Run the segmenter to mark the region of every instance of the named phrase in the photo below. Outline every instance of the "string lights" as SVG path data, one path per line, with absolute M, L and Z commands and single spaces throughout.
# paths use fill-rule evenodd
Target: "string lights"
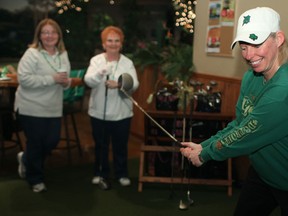
M 70 9 L 75 10 L 79 12 L 83 10 L 82 9 L 81 7 L 76 5 L 77 4 L 73 2 L 84 2 L 86 3 L 90 1 L 88 0 L 73 0 L 75 1 L 71 0 L 55 0 L 55 6 L 60 9 L 58 9 L 58 14 L 63 14 L 64 12 L 69 10 Z M 114 5 L 115 3 L 115 1 L 113 0 L 108 0 L 110 5 Z
M 55 6 L 60 9 L 58 9 L 58 14 L 62 14 L 66 11 L 70 9 L 75 10 L 79 12 L 83 10 L 82 9 L 79 5 L 78 7 L 74 2 L 76 1 L 70 0 L 56 0 L 55 2 Z M 78 2 L 81 2 L 82 1 L 86 3 L 90 1 L 88 0 L 78 0 Z
M 176 18 L 175 25 L 179 27 L 182 27 L 189 32 L 192 33 L 194 32 L 193 21 L 196 17 L 196 15 L 194 11 L 194 8 L 197 3 L 197 1 L 195 0 L 171 0 L 173 1 L 173 5 L 175 10 L 175 14 Z
M 176 20 L 175 21 L 175 25 L 178 27 L 182 27 L 189 32 L 192 33 L 194 32 L 193 24 L 193 20 L 196 18 L 196 14 L 194 12 L 194 8 L 197 3 L 197 0 L 172 0 L 175 11 Z M 60 9 L 58 9 L 58 14 L 62 14 L 66 11 L 73 9 L 79 12 L 82 11 L 82 7 L 75 5 L 77 4 L 73 2 L 84 2 L 86 3 L 90 1 L 88 0 L 55 0 L 55 6 Z M 108 0 L 110 5 L 114 5 L 116 1 L 112 0 Z

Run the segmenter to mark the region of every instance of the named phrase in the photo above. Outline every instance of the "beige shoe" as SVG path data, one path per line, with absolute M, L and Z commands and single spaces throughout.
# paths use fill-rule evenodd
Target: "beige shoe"
M 94 178 L 93 176 L 92 183 L 93 184 L 99 184 L 101 177 L 99 176 L 95 176 Z
M 44 192 L 48 190 L 47 189 L 44 183 L 40 183 L 32 186 L 32 191 L 36 193 Z
M 121 186 L 130 186 L 131 184 L 131 183 L 130 179 L 126 177 L 123 177 L 119 179 L 119 182 Z
M 19 152 L 17 155 L 17 160 L 19 165 L 18 166 L 18 173 L 21 179 L 22 178 L 24 179 L 26 176 L 26 170 L 23 160 L 23 156 L 24 152 L 22 151 L 23 152 Z

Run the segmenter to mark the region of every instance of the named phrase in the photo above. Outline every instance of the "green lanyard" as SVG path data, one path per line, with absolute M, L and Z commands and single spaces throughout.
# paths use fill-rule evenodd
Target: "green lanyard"
M 114 67 L 114 64 L 113 64 L 111 76 L 111 79 L 114 80 L 116 71 L 117 71 L 118 66 L 120 59 L 121 56 L 119 56 L 119 58 L 115 64 L 117 65 Z M 106 65 L 109 63 L 106 56 L 105 55 Z
M 44 58 L 51 68 L 56 72 L 61 68 L 61 59 L 59 55 L 60 54 L 57 54 L 56 59 L 57 60 L 58 60 L 58 67 L 56 66 L 55 68 L 55 66 L 57 63 L 57 62 L 53 61 L 56 63 L 51 62 L 48 58 L 52 59 L 50 58 L 52 57 L 47 57 L 47 54 L 43 52 L 41 52 Z
M 113 80 L 114 80 L 116 71 L 117 71 L 119 60 L 116 62 L 116 64 L 115 68 L 113 64 L 113 66 L 111 75 Z

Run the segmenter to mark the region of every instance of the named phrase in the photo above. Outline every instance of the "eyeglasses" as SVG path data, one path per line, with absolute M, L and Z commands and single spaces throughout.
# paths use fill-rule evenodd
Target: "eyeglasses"
M 45 31 L 41 32 L 41 35 L 47 36 L 52 35 L 53 35 L 53 36 L 57 34 L 58 36 L 58 33 L 54 31 L 52 32 Z

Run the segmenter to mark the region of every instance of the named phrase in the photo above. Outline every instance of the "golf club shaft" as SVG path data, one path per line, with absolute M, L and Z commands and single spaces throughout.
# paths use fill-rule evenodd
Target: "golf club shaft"
M 185 142 L 186 134 L 186 115 L 187 105 L 186 101 L 187 97 L 187 93 L 185 90 L 184 94 L 183 105 L 183 120 L 182 125 L 183 123 L 182 131 L 183 135 L 182 138 L 182 142 Z M 183 179 L 184 177 L 184 160 L 185 160 L 183 155 L 182 154 L 181 161 L 181 169 L 183 172 Z
M 181 142 L 180 142 L 166 130 L 155 120 L 139 105 L 138 104 L 123 88 L 120 88 L 120 89 L 134 104 L 135 105 L 152 121 L 154 123 L 164 132 L 176 143 L 180 145 L 181 145 Z
M 106 118 L 106 116 L 107 102 L 108 88 L 106 85 L 105 87 L 105 98 L 104 105 L 103 120 L 107 119 Z M 109 75 L 106 76 L 106 81 L 109 80 Z

